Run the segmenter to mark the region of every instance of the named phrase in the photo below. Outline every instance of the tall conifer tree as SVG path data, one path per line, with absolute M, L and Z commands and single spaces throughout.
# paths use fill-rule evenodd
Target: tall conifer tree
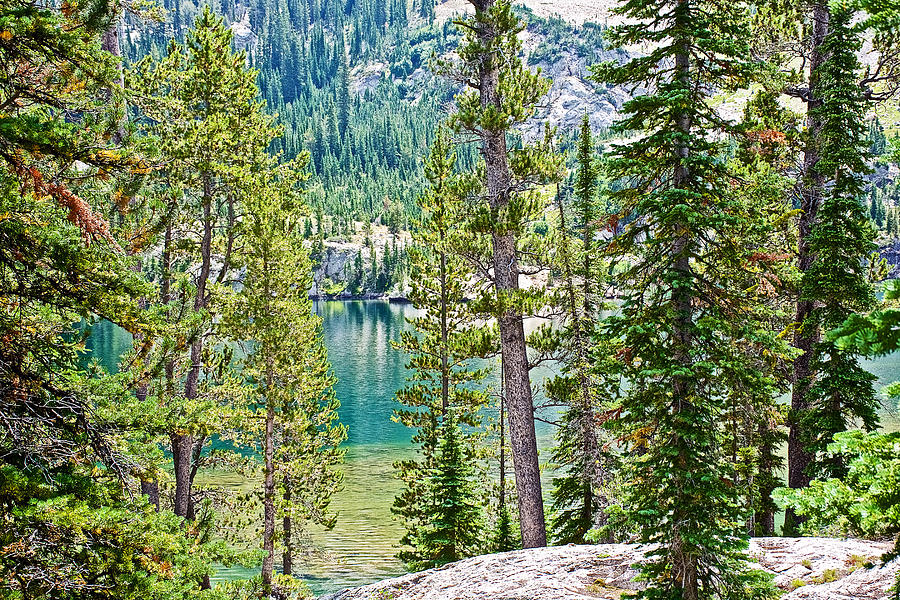
M 846 143 L 842 160 L 851 159 L 847 166 L 858 162 L 845 151 L 851 146 L 855 148 L 850 154 L 857 154 L 855 124 L 847 122 L 851 132 L 849 140 L 827 140 L 826 121 L 828 112 L 824 110 L 825 95 L 844 96 L 844 106 L 850 110 L 851 121 L 855 119 L 862 97 L 850 98 L 861 91 L 868 100 L 883 100 L 896 93 L 898 88 L 896 79 L 898 57 L 894 49 L 898 43 L 897 11 L 885 3 L 864 1 L 857 3 L 818 1 L 805 5 L 806 17 L 805 37 L 802 41 L 803 57 L 808 66 L 808 77 L 803 86 L 788 86 L 786 92 L 804 101 L 807 107 L 806 132 L 798 197 L 801 211 L 798 220 L 799 236 L 797 264 L 804 280 L 811 282 L 820 276 L 810 272 L 816 259 L 814 244 L 821 245 L 822 230 L 815 234 L 820 212 L 835 174 L 820 167 L 827 143 Z M 794 346 L 801 354 L 795 359 L 788 446 L 788 484 L 795 489 L 806 487 L 819 467 L 816 455 L 827 442 L 828 432 L 841 425 L 831 418 L 827 422 L 810 417 L 816 397 L 828 392 L 817 381 L 819 374 L 830 377 L 820 369 L 836 368 L 836 374 L 844 370 L 850 357 L 821 360 L 829 352 L 819 353 L 817 348 L 822 336 L 822 316 L 817 297 L 802 285 L 796 300 Z M 858 21 L 851 29 L 866 30 L 876 51 L 874 64 L 863 72 L 843 58 L 827 67 L 828 55 L 837 48 L 835 40 L 829 38 L 835 12 L 848 14 L 851 21 Z M 847 239 L 847 248 L 859 251 L 859 232 L 855 224 Z M 785 519 L 785 531 L 795 531 L 797 523 L 789 506 Z M 854 383 L 864 396 L 869 396 L 862 378 L 856 373 Z M 852 32 L 844 24 L 843 44 L 854 44 Z M 867 257 L 864 252 L 853 259 L 862 262 Z M 836 75 L 844 79 L 839 82 L 833 80 Z M 814 235 L 821 239 L 814 243 Z M 857 408 L 869 402 L 864 400 Z
M 712 90 L 747 82 L 749 50 L 741 3 L 724 4 L 690 0 L 628 0 L 617 11 L 630 22 L 615 29 L 612 37 L 621 44 L 649 44 L 653 50 L 622 65 L 605 65 L 596 72 L 604 82 L 642 87 L 647 90 L 626 103 L 617 131 L 638 133 L 632 141 L 615 147 L 608 163 L 610 178 L 621 180 L 623 187 L 611 195 L 631 220 L 609 248 L 624 260 L 620 284 L 625 294 L 621 315 L 610 320 L 610 330 L 621 336 L 630 386 L 623 399 L 621 425 L 630 455 L 626 472 L 625 513 L 645 544 L 655 544 L 643 569 L 650 583 L 642 598 L 690 600 L 745 597 L 749 576 L 745 564 L 746 541 L 729 463 L 722 447 L 722 416 L 728 406 L 727 380 L 753 381 L 753 366 L 741 349 L 746 343 L 766 343 L 766 334 L 742 317 L 747 303 L 754 301 L 743 286 L 734 285 L 735 273 L 748 268 L 749 258 L 735 234 L 748 216 L 730 190 L 733 183 L 722 161 L 724 141 L 715 133 L 730 129 L 711 105 Z
M 620 385 L 616 373 L 616 362 L 603 360 L 609 353 L 599 349 L 596 344 L 599 309 L 596 288 L 599 284 L 598 244 L 595 238 L 599 171 L 589 121 L 586 114 L 582 121 L 577 149 L 578 166 L 575 176 L 575 223 L 568 225 L 563 193 L 558 194 L 559 226 L 558 253 L 562 278 L 558 301 L 565 325 L 552 336 L 553 353 L 564 363 L 563 375 L 552 378 L 547 384 L 548 396 L 567 406 L 556 436 L 558 444 L 553 453 L 553 460 L 564 474 L 553 479 L 551 528 L 555 543 L 585 543 L 585 534 L 606 522 L 604 511 L 610 502 L 603 489 L 611 478 L 609 451 L 603 448 L 600 411 L 606 395 L 616 396 Z
M 551 181 L 558 176 L 559 161 L 547 142 L 514 149 L 509 148 L 508 135 L 534 114 L 536 105 L 549 89 L 549 81 L 527 69 L 519 55 L 521 43 L 517 36 L 524 26 L 513 14 L 509 0 L 471 0 L 476 12 L 463 23 L 464 39 L 458 51 L 459 61 L 444 65 L 445 72 L 468 88 L 456 96 L 457 112 L 451 119 L 455 129 L 476 135 L 479 141 L 483 168 L 481 188 L 475 192 L 476 201 L 470 222 L 473 229 L 490 236 L 489 274 L 494 290 L 486 300 L 492 304 L 490 311 L 498 322 L 506 404 L 517 491 L 522 542 L 525 547 L 546 546 L 546 531 L 534 420 L 534 410 L 523 316 L 527 309 L 532 309 L 541 301 L 520 289 L 520 252 L 518 245 L 527 224 L 539 211 L 540 196 L 533 191 L 535 183 Z
M 864 203 L 867 148 L 865 117 L 868 104 L 858 83 L 860 67 L 856 54 L 863 45 L 851 22 L 853 12 L 836 5 L 832 10 L 829 29 L 821 48 L 826 58 L 816 71 L 818 103 L 812 114 L 821 125 L 817 146 L 819 158 L 814 170 L 827 184 L 807 238 L 808 247 L 812 260 L 801 279 L 800 300 L 813 306 L 800 328 L 809 331 L 822 331 L 836 327 L 853 314 L 870 310 L 875 304 L 874 290 L 867 280 L 867 260 L 874 249 L 874 232 L 866 217 Z M 843 350 L 826 340 L 819 340 L 811 348 L 809 379 L 797 383 L 805 393 L 802 412 L 795 416 L 801 427 L 801 440 L 810 462 L 804 474 L 809 477 L 842 475 L 842 466 L 826 457 L 826 449 L 834 434 L 846 430 L 857 420 L 868 432 L 876 428 L 878 401 L 873 387 L 876 377 L 861 367 L 858 357 L 850 350 Z
M 277 515 L 281 513 L 284 524 L 284 572 L 291 573 L 291 553 L 298 530 L 295 516 L 332 527 L 335 519 L 327 510 L 331 496 L 340 486 L 341 474 L 335 470 L 344 453 L 338 446 L 346 437 L 346 428 L 335 423 L 339 404 L 333 392 L 334 379 L 321 336 L 321 319 L 313 313 L 308 291 L 311 284 L 311 268 L 300 225 L 303 208 L 296 187 L 303 174 L 291 164 L 272 166 L 256 175 L 241 197 L 244 216 L 240 225 L 243 234 L 253 239 L 238 252 L 237 261 L 244 269 L 241 291 L 231 296 L 222 324 L 235 341 L 253 340 L 240 364 L 240 374 L 249 392 L 245 431 L 248 444 L 263 456 L 263 551 L 262 576 L 263 594 L 272 595 Z
M 252 170 L 269 161 L 265 150 L 277 133 L 272 117 L 265 114 L 255 82 L 256 72 L 247 68 L 244 54 L 232 50 L 232 32 L 206 6 L 183 45 L 172 42 L 166 55 L 158 60 L 148 56 L 135 67 L 130 84 L 138 93 L 141 118 L 137 124 L 159 140 L 158 168 L 153 172 L 167 204 L 161 227 L 163 231 L 159 306 L 170 326 L 157 345 L 165 371 L 149 388 L 167 412 L 167 428 L 174 464 L 175 495 L 174 512 L 181 517 L 194 517 L 193 484 L 208 440 L 224 426 L 222 411 L 229 412 L 218 396 L 208 393 L 216 378 L 200 377 L 226 359 L 221 352 L 211 351 L 206 341 L 214 335 L 212 291 L 231 277 L 236 236 L 236 201 Z
M 475 550 L 471 544 L 443 546 L 438 538 L 447 532 L 447 513 L 442 503 L 449 497 L 428 478 L 469 477 L 468 473 L 442 470 L 446 465 L 439 465 L 439 446 L 449 444 L 445 451 L 454 455 L 452 460 L 475 460 L 475 433 L 462 433 L 458 424 L 474 427 L 480 424 L 479 409 L 487 403 L 487 395 L 477 387 L 489 371 L 485 368 L 472 368 L 472 358 L 484 357 L 492 351 L 496 336 L 493 330 L 478 325 L 464 303 L 466 296 L 465 284 L 473 277 L 471 267 L 454 250 L 461 243 L 458 225 L 464 214 L 458 175 L 454 172 L 456 159 L 448 133 L 442 129 L 437 134 L 424 168 L 430 185 L 419 199 L 424 216 L 414 238 L 415 246 L 410 250 L 411 282 L 410 301 L 425 314 L 411 320 L 414 331 L 405 332 L 396 346 L 411 356 L 409 366 L 413 373 L 409 385 L 397 392 L 397 400 L 407 408 L 396 411 L 396 420 L 417 430 L 412 439 L 422 455 L 418 460 L 398 461 L 395 466 L 406 487 L 395 500 L 393 510 L 403 521 L 407 532 L 401 541 L 406 547 L 399 556 L 414 568 L 427 568 L 445 560 L 449 552 L 456 557 L 461 549 Z M 455 522 L 461 537 L 467 537 L 475 523 L 467 520 Z M 466 502 L 459 494 L 471 492 L 471 487 L 460 480 L 453 503 Z M 458 437 L 451 443 L 442 438 L 447 435 Z M 445 421 L 451 408 L 455 416 Z

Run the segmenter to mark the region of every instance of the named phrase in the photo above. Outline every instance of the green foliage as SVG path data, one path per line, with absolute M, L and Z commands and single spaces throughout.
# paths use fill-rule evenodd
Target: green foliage
M 785 352 L 768 327 L 744 314 L 758 303 L 756 285 L 765 269 L 741 240 L 745 231 L 764 231 L 768 226 L 742 201 L 725 166 L 723 139 L 712 132 L 734 132 L 714 110 L 708 90 L 744 86 L 752 76 L 744 6 L 666 0 L 655 2 L 626 1 L 618 11 L 630 22 L 615 29 L 611 37 L 619 44 L 649 44 L 650 51 L 621 65 L 607 64 L 595 71 L 602 81 L 650 89 L 627 102 L 616 131 L 634 133 L 629 141 L 612 149 L 606 174 L 622 183 L 611 195 L 630 222 L 608 246 L 619 264 L 627 257 L 619 282 L 625 295 L 620 316 L 609 318 L 608 332 L 621 338 L 630 386 L 622 400 L 622 418 L 618 424 L 630 458 L 625 469 L 624 513 L 642 543 L 654 544 L 643 570 L 650 587 L 641 594 L 646 598 L 741 598 L 774 593 L 756 589 L 745 565 L 746 536 L 741 523 L 747 516 L 734 485 L 735 467 L 723 452 L 724 418 L 736 388 L 763 396 L 771 392 L 772 375 L 758 370 L 755 356 Z
M 808 488 L 799 490 L 780 488 L 777 493 L 779 503 L 793 508 L 807 519 L 804 525 L 805 531 L 814 533 L 824 531 L 833 534 L 842 533 L 869 537 L 895 536 L 900 530 L 900 439 L 900 433 L 866 433 L 858 430 L 837 433 L 827 452 L 847 465 L 844 477 L 814 480 Z
M 546 545 L 546 532 L 534 421 L 534 406 L 527 346 L 539 347 L 546 327 L 534 332 L 530 340 L 524 333 L 525 314 L 538 314 L 547 307 L 548 299 L 542 285 L 526 288 L 519 280 L 523 271 L 540 272 L 549 250 L 544 236 L 530 234 L 529 225 L 542 217 L 547 201 L 541 187 L 559 181 L 563 162 L 553 146 L 553 131 L 546 125 L 543 137 L 531 143 L 518 140 L 519 130 L 535 113 L 540 99 L 549 91 L 550 82 L 539 71 L 531 72 L 522 61 L 519 34 L 524 26 L 511 9 L 509 0 L 491 0 L 482 3 L 472 2 L 476 12 L 459 25 L 464 35 L 456 56 L 439 63 L 441 73 L 466 86 L 455 97 L 456 110 L 448 120 L 453 130 L 479 139 L 481 160 L 467 178 L 468 217 L 463 228 L 474 235 L 463 252 L 482 279 L 473 295 L 473 309 L 498 323 L 503 384 L 503 401 L 509 413 L 510 439 L 518 495 L 520 529 L 524 547 Z
M 808 529 L 836 528 L 865 536 L 896 535 L 900 530 L 900 500 L 897 496 L 900 485 L 900 433 L 875 433 L 855 430 L 837 433 L 827 451 L 846 467 L 840 476 L 812 481 L 809 488 L 798 490 L 779 489 L 780 502 L 808 518 Z M 853 314 L 840 326 L 827 334 L 827 340 L 843 351 L 858 353 L 869 356 L 879 356 L 900 350 L 900 338 L 897 325 L 900 321 L 900 310 L 892 306 L 900 296 L 900 284 L 895 279 L 885 286 L 885 307 L 866 315 Z M 900 396 L 900 385 L 896 382 L 886 387 L 887 396 L 895 400 Z M 895 558 L 900 552 L 900 546 L 896 546 L 885 558 Z M 899 576 L 896 589 L 900 589 Z
M 261 487 L 268 526 L 274 528 L 275 515 L 293 520 L 289 539 L 282 540 L 287 547 L 294 544 L 307 520 L 332 528 L 337 518 L 327 510 L 332 495 L 341 488 L 342 474 L 335 469 L 344 457 L 339 445 L 346 439 L 346 428 L 336 423 L 339 404 L 333 389 L 335 383 L 322 338 L 321 319 L 313 313 L 308 293 L 311 282 L 311 268 L 300 225 L 304 208 L 297 185 L 305 178 L 301 160 L 279 165 L 269 164 L 241 192 L 242 218 L 240 236 L 253 242 L 241 246 L 234 263 L 244 271 L 240 292 L 227 296 L 221 326 L 234 341 L 249 340 L 243 358 L 236 363 L 243 384 L 245 412 L 239 441 L 271 463 L 263 466 L 263 477 L 272 487 Z M 270 545 L 275 535 L 273 528 L 267 535 Z M 276 486 L 280 492 L 278 502 L 274 497 Z
M 554 355 L 563 363 L 563 372 L 546 383 L 547 397 L 566 407 L 556 434 L 557 444 L 551 455 L 560 475 L 554 477 L 552 494 L 553 504 L 550 526 L 555 544 L 585 543 L 585 536 L 590 530 L 606 525 L 605 511 L 614 500 L 612 485 L 617 461 L 599 425 L 607 412 L 613 410 L 621 387 L 619 363 L 615 358 L 615 342 L 599 335 L 597 329 L 599 307 L 596 289 L 604 284 L 602 265 L 594 258 L 597 253 L 594 224 L 609 217 L 605 214 L 597 214 L 598 170 L 594 155 L 594 145 L 586 114 L 582 122 L 578 148 L 578 168 L 575 176 L 574 225 L 567 227 L 564 194 L 559 195 L 558 261 L 562 277 L 561 291 L 556 301 L 564 316 L 564 326 L 550 342 Z
M 404 332 L 396 347 L 410 355 L 409 368 L 412 372 L 409 385 L 397 392 L 397 399 L 405 408 L 395 411 L 395 419 L 406 426 L 417 428 L 411 440 L 420 448 L 421 459 L 395 462 L 398 475 L 406 487 L 396 499 L 392 509 L 403 521 L 407 533 L 400 542 L 411 549 L 404 549 L 399 556 L 414 568 L 422 568 L 439 563 L 446 556 L 473 552 L 476 546 L 466 541 L 473 525 L 468 514 L 460 521 L 449 522 L 442 506 L 444 492 L 434 487 L 428 477 L 460 477 L 460 483 L 452 502 L 466 504 L 473 500 L 463 496 L 475 492 L 465 481 L 471 476 L 469 471 L 451 471 L 437 475 L 446 465 L 441 465 L 439 455 L 448 434 L 455 438 L 447 449 L 457 461 L 456 453 L 463 453 L 465 462 L 471 462 L 476 456 L 477 431 L 462 433 L 456 422 L 476 429 L 482 420 L 478 410 L 487 403 L 486 394 L 479 387 L 489 369 L 473 367 L 472 360 L 493 353 L 495 334 L 493 329 L 479 325 L 465 305 L 466 284 L 472 275 L 471 267 L 453 250 L 465 241 L 458 227 L 464 207 L 459 191 L 458 177 L 454 169 L 456 159 L 446 130 L 440 130 L 424 167 L 430 185 L 419 199 L 423 216 L 414 238 L 415 246 L 411 250 L 410 301 L 424 313 L 410 321 L 415 331 Z M 451 409 L 455 413 L 445 428 L 440 425 Z M 447 531 L 447 527 L 459 528 L 458 534 Z
M 132 435 L 135 423 L 108 420 L 104 405 L 128 395 L 126 378 L 104 377 L 82 368 L 80 319 L 106 318 L 143 337 L 155 329 L 138 310 L 137 298 L 149 289 L 132 270 L 104 214 L 106 205 L 89 201 L 110 194 L 106 182 L 112 174 L 143 169 L 143 164 L 117 140 L 119 112 L 113 57 L 99 50 L 98 38 L 115 17 L 114 5 L 104 2 L 71 2 L 63 6 L 17 0 L 0 6 L 0 107 L 0 156 L 5 168 L 0 177 L 0 334 L 0 416 L 5 424 L 0 439 L 0 589 L 4 598 L 180 598 L 202 596 L 196 582 L 209 572 L 212 561 L 231 561 L 231 553 L 204 537 L 209 525 L 202 519 L 189 529 L 173 516 L 154 512 L 129 489 L 131 476 L 138 468 L 119 441 Z
M 822 103 L 813 111 L 823 124 L 818 140 L 820 157 L 816 170 L 832 182 L 827 191 L 808 237 L 809 250 L 814 259 L 803 275 L 800 285 L 800 298 L 817 304 L 803 328 L 833 328 L 854 313 L 869 310 L 875 303 L 874 292 L 867 279 L 865 260 L 874 249 L 872 228 L 867 221 L 864 204 L 864 175 L 867 171 L 866 134 L 864 115 L 867 105 L 857 81 L 860 68 L 856 55 L 861 45 L 860 37 L 852 28 L 850 11 L 835 8 L 832 12 L 831 29 L 823 45 L 823 51 L 829 58 L 816 70 Z M 863 369 L 854 353 L 843 350 L 826 340 L 816 344 L 811 361 L 812 371 L 818 374 L 806 393 L 807 411 L 797 417 L 805 436 L 804 445 L 816 458 L 809 468 L 809 474 L 840 475 L 843 465 L 821 457 L 835 433 L 847 430 L 857 419 L 869 432 L 878 426 L 877 408 L 878 403 L 873 386 L 875 376 Z
M 172 43 L 163 58 L 146 57 L 127 73 L 127 83 L 135 90 L 137 114 L 135 124 L 144 137 L 142 143 L 154 162 L 145 187 L 147 206 L 137 227 L 146 231 L 147 245 L 158 245 L 162 260 L 144 264 L 146 276 L 158 282 L 158 296 L 145 299 L 158 324 L 160 334 L 128 362 L 143 388 L 134 400 L 141 404 L 159 442 L 170 444 L 174 452 L 175 513 L 190 516 L 195 499 L 192 492 L 195 477 L 203 466 L 233 464 L 240 458 L 210 447 L 212 438 L 235 439 L 242 425 L 241 382 L 230 367 L 233 349 L 227 342 L 228 333 L 219 327 L 223 301 L 233 292 L 231 284 L 236 274 L 236 253 L 242 248 L 238 212 L 262 173 L 275 168 L 266 148 L 281 131 L 258 98 L 255 72 L 246 67 L 244 54 L 232 50 L 232 33 L 207 6 L 182 44 Z
M 181 519 L 169 513 L 158 513 L 141 498 L 128 498 L 115 480 L 98 480 L 87 465 L 57 469 L 51 482 L 27 469 L 21 470 L 7 464 L 0 467 L 0 504 L 5 514 L 0 534 L 0 587 L 4 598 L 102 598 L 112 596 L 125 599 L 215 598 L 214 593 L 200 593 L 196 582 L 211 572 L 211 562 L 230 562 L 234 558 L 221 543 L 210 543 L 185 528 Z
M 434 504 L 426 510 L 424 528 L 415 535 L 417 552 L 424 558 L 414 564 L 414 568 L 430 568 L 459 560 L 475 554 L 483 547 L 483 511 L 474 479 L 475 471 L 470 450 L 455 415 L 456 409 L 451 407 L 442 416 L 438 431 L 439 445 L 435 464 L 427 474 L 427 493 L 434 498 Z
M 827 339 L 837 345 L 841 350 L 861 353 L 868 356 L 882 356 L 900 349 L 900 310 L 889 306 L 879 308 L 866 315 L 856 314 L 850 315 L 843 324 L 827 334 Z M 900 280 L 891 280 L 885 284 L 884 293 L 885 303 L 893 303 L 900 298 Z
M 287 129 L 283 138 L 273 141 L 272 149 L 291 159 L 308 150 L 312 179 L 309 186 L 309 202 L 333 216 L 341 231 L 354 221 L 369 222 L 386 215 L 385 197 L 400 205 L 405 215 L 414 216 L 417 190 L 423 182 L 418 165 L 442 116 L 442 105 L 450 99 L 453 90 L 426 77 L 427 86 L 405 81 L 415 70 L 426 70 L 432 53 L 443 54 L 452 48 L 458 38 L 452 25 L 433 22 L 433 5 L 423 0 L 418 8 L 424 19 L 409 20 L 405 1 L 391 0 L 341 3 L 304 0 L 256 0 L 240 6 L 214 1 L 213 10 L 231 22 L 249 24 L 253 36 L 245 42 L 251 64 L 258 70 L 258 84 L 262 94 Z M 203 6 L 181 0 L 163 0 L 168 12 L 165 21 L 155 26 L 128 20 L 130 26 L 141 29 L 141 37 L 125 41 L 125 54 L 132 60 L 163 53 L 172 37 L 181 41 Z M 361 85 L 353 85 L 357 66 L 377 66 Z
M 514 530 L 514 520 L 507 504 L 504 502 L 498 509 L 494 528 L 492 534 L 490 545 L 491 550 L 495 552 L 505 552 L 517 549 L 520 545 L 516 538 Z

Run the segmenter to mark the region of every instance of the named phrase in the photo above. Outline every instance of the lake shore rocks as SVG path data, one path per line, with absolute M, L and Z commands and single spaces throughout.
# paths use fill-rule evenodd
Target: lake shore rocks
M 595 599 L 620 600 L 641 587 L 634 579 L 638 572 L 632 566 L 641 559 L 642 552 L 635 544 L 601 544 L 597 545 L 573 545 L 524 550 L 474 557 L 441 567 L 323 596 L 319 600 L 582 600 Z M 900 559 L 881 567 L 879 557 L 893 546 L 890 542 L 876 542 L 851 539 L 816 538 L 755 538 L 750 545 L 749 554 L 758 567 L 775 575 L 775 584 L 786 592 L 781 600 L 886 600 L 900 570 Z

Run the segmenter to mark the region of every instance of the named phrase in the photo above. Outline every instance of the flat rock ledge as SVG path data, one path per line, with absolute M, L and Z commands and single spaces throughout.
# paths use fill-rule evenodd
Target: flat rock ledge
M 638 572 L 631 566 L 641 560 L 642 553 L 638 546 L 631 544 L 601 544 L 597 545 L 573 545 L 524 550 L 474 557 L 440 567 L 324 596 L 319 600 L 580 600 L 597 599 L 620 600 L 641 587 L 633 581 Z M 900 570 L 900 558 L 882 567 L 879 557 L 892 547 L 892 543 L 830 538 L 756 538 L 751 541 L 749 552 L 760 568 L 775 575 L 775 584 L 786 592 L 781 600 L 887 600 Z

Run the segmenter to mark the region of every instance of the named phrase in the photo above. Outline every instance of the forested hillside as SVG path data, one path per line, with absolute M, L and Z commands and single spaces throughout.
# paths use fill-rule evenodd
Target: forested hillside
M 285 135 L 272 146 L 290 158 L 305 150 L 310 152 L 310 170 L 315 178 L 309 188 L 309 201 L 328 216 L 323 235 L 349 235 L 351 223 L 379 220 L 393 229 L 408 227 L 408 218 L 416 214 L 415 197 L 423 181 L 420 164 L 432 139 L 436 124 L 446 116 L 447 108 L 459 86 L 432 73 L 430 62 L 455 50 L 461 37 L 451 19 L 436 20 L 435 8 L 418 0 L 407 9 L 405 2 L 386 0 L 337 1 L 299 0 L 254 0 L 213 4 L 214 10 L 233 23 L 237 48 L 248 50 L 250 65 L 259 70 L 258 83 L 264 99 L 285 126 Z M 622 99 L 587 78 L 586 67 L 610 56 L 602 40 L 602 27 L 596 24 L 572 25 L 560 19 L 540 19 L 522 9 L 528 23 L 528 63 L 565 78 L 531 127 L 533 133 L 540 131 L 543 115 L 549 114 L 563 136 L 572 139 L 582 114 L 589 113 L 594 127 L 609 126 Z M 171 39 L 182 39 L 197 13 L 197 4 L 180 0 L 164 0 L 165 22 L 156 24 L 136 19 L 127 19 L 122 42 L 123 54 L 131 60 L 163 51 Z M 465 152 L 462 159 L 472 163 L 474 152 Z
M 393 235 L 409 228 L 418 214 L 415 198 L 422 185 L 421 164 L 437 123 L 447 116 L 448 106 L 460 85 L 435 74 L 432 62 L 454 51 L 461 37 L 450 16 L 451 6 L 398 2 L 389 0 L 342 2 L 299 0 L 255 0 L 250 3 L 225 1 L 213 6 L 231 22 L 237 48 L 247 50 L 250 65 L 259 70 L 258 83 L 264 99 L 285 126 L 284 136 L 273 143 L 272 150 L 290 158 L 308 150 L 312 180 L 308 187 L 308 200 L 315 210 L 306 227 L 308 238 L 318 240 L 314 257 L 319 265 L 314 293 L 380 293 L 390 290 L 402 292 L 406 274 L 404 238 Z M 597 132 L 611 124 L 626 95 L 588 79 L 587 67 L 616 54 L 604 48 L 602 25 L 588 22 L 576 26 L 559 18 L 539 18 L 523 7 L 518 11 L 527 22 L 525 51 L 530 66 L 539 67 L 556 81 L 550 95 L 524 132 L 532 137 L 540 134 L 546 119 L 559 128 L 561 148 L 567 147 L 583 114 L 588 114 Z M 163 21 L 156 23 L 136 18 L 126 18 L 121 42 L 123 54 L 130 60 L 162 52 L 171 39 L 182 39 L 197 13 L 197 5 L 179 0 L 165 0 Z M 460 153 L 460 160 L 472 165 L 474 147 Z

